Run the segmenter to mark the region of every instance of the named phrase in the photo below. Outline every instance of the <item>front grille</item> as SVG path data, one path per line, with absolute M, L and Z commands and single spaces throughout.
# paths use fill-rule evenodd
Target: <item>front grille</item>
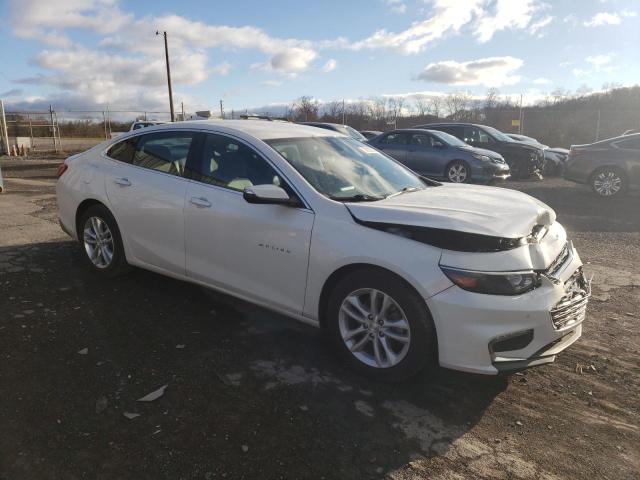
M 564 246 L 559 254 L 549 267 L 546 272 L 547 275 L 555 278 L 557 273 L 559 272 L 570 259 L 571 255 L 571 247 L 568 241 Z
M 584 320 L 588 301 L 590 294 L 590 282 L 587 281 L 581 268 L 580 267 L 565 284 L 566 293 L 556 305 L 552 308 L 550 312 L 553 324 L 556 329 L 564 328 L 580 322 Z

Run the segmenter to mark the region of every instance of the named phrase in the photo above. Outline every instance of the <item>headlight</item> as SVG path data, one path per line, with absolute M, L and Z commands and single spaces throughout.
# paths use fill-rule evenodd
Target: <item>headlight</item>
M 500 273 L 469 271 L 448 267 L 440 266 L 441 270 L 454 284 L 463 289 L 471 292 L 496 295 L 518 295 L 531 290 L 537 287 L 539 283 L 539 275 L 532 271 L 526 272 Z
M 484 161 L 490 161 L 490 159 L 488 156 L 480 154 L 472 154 L 473 157 L 479 160 Z

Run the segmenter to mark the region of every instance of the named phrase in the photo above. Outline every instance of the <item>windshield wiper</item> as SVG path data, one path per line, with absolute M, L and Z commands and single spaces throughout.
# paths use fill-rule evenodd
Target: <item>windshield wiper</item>
M 392 194 L 387 197 L 388 198 L 389 198 L 400 195 L 404 193 L 407 193 L 416 191 L 421 190 L 420 188 L 416 187 L 404 187 L 399 191 Z
M 365 202 L 382 200 L 387 197 L 376 196 L 365 194 L 356 194 L 351 196 L 346 197 L 332 196 L 328 197 L 333 200 L 345 202 Z

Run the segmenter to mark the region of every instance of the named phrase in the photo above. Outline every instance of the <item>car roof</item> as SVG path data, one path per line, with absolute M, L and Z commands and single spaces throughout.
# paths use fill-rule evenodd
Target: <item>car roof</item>
M 287 122 L 276 121 L 248 120 L 193 120 L 166 124 L 157 127 L 153 127 L 156 132 L 166 128 L 187 127 L 193 126 L 199 129 L 209 129 L 213 131 L 219 131 L 222 129 L 229 133 L 237 132 L 263 140 L 282 138 L 317 137 L 322 136 L 345 136 L 338 132 L 320 129 L 312 126 L 303 125 Z

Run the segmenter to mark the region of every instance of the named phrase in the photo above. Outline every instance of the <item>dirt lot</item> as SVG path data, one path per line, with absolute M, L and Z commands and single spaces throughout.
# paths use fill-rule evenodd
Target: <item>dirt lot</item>
M 67 239 L 56 225 L 53 160 L 0 161 L 7 191 L 0 198 L 0 479 L 222 479 L 250 478 L 537 479 L 640 479 L 640 204 L 638 196 L 606 202 L 594 198 L 586 189 L 558 179 L 507 184 L 550 203 L 570 233 L 595 283 L 583 338 L 559 357 L 556 363 L 509 376 L 482 377 L 439 369 L 403 385 L 375 384 L 344 369 L 317 331 L 266 311 L 238 302 L 211 301 L 199 288 L 140 270 L 116 281 L 99 280 L 81 266 L 79 247 Z M 168 384 L 162 397 L 146 404 L 135 400 Z M 124 412 L 141 415 L 128 420 Z

